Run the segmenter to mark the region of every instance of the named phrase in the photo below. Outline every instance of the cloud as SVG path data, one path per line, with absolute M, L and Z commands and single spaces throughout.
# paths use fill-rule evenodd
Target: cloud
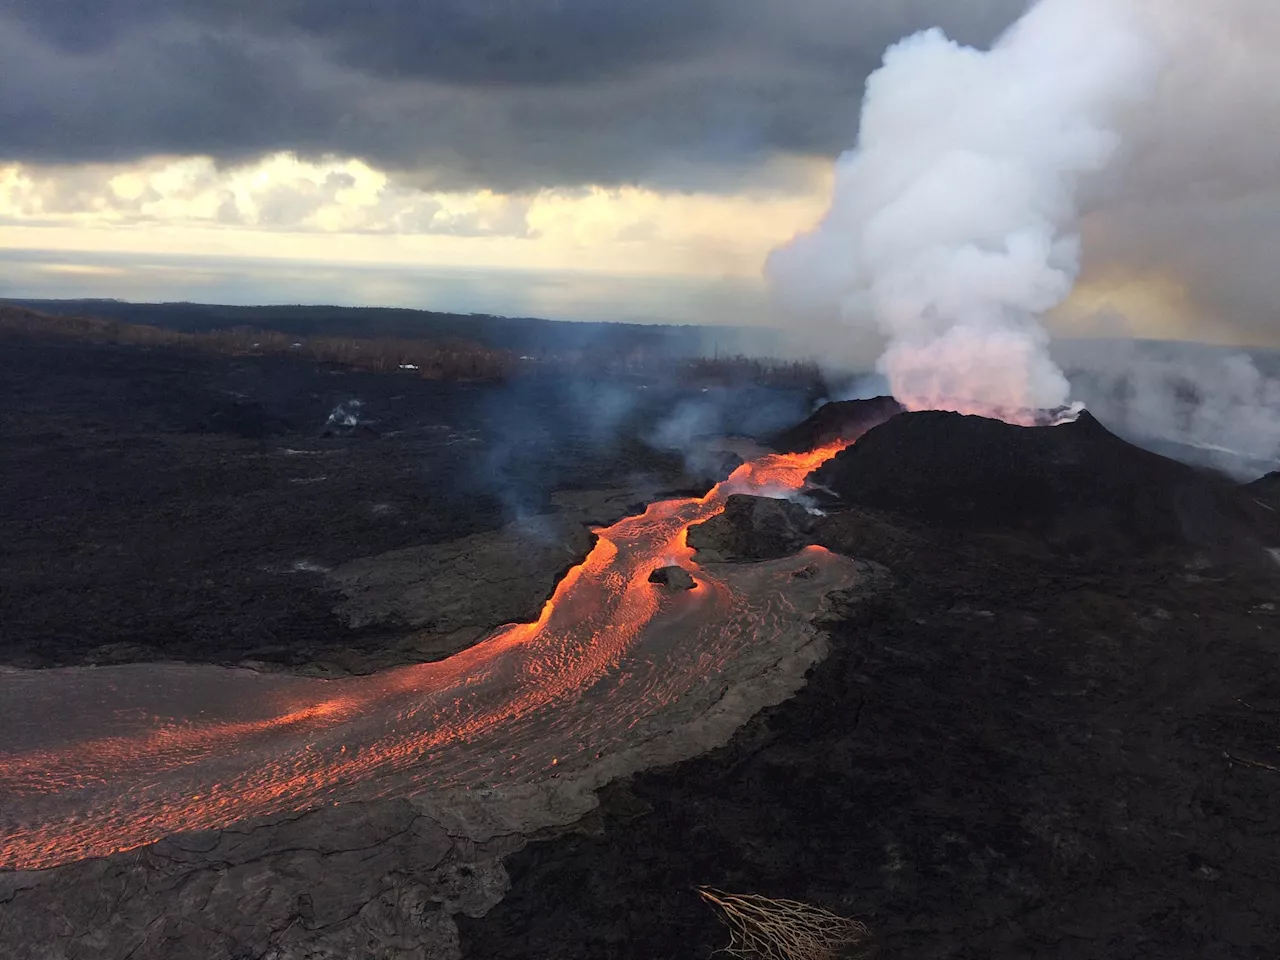
M 198 224 L 285 231 L 525 237 L 529 234 L 527 216 L 532 197 L 496 195 L 488 191 L 459 194 L 429 193 L 392 183 L 386 175 L 355 159 L 304 160 L 282 152 L 247 164 L 221 168 L 209 157 L 155 158 L 134 164 L 96 164 L 47 167 L 13 164 L 0 168 L 0 219 L 13 224 L 41 225 L 128 226 Z
M 1271 0 L 1228 0 L 1211 4 L 1190 0 L 1114 0 L 1114 7 L 1138 12 L 1145 37 L 1159 53 L 1163 69 L 1146 96 L 1107 115 L 1106 124 L 1120 136 L 1120 149 L 1106 168 L 1085 179 L 1081 188 L 1082 275 L 1076 293 L 1051 319 L 1055 333 L 1095 335 L 1100 327 L 1150 337 L 1175 337 L 1245 345 L 1280 345 L 1280 274 L 1271 262 L 1280 231 L 1280 88 L 1280 8 Z M 961 205 L 973 193 L 951 176 L 944 188 L 947 201 Z M 797 325 L 820 328 L 831 319 L 819 311 L 812 319 L 793 309 Z M 836 349 L 848 332 L 825 330 Z M 852 251 L 833 250 L 844 266 L 857 255 Z M 999 192 L 991 204 L 1008 201 L 1012 188 Z M 1031 120 L 1011 129 L 1026 130 L 1036 125 Z M 950 221 L 933 219 L 940 230 Z
M 1027 0 L 381 0 L 370 3 L 305 0 L 10 0 L 0 3 L 0 202 L 22 205 L 24 224 L 93 215 L 103 222 L 198 222 L 256 229 L 375 230 L 468 238 L 536 234 L 549 207 L 526 208 L 527 199 L 609 192 L 627 219 L 627 190 L 670 196 L 653 215 L 682 216 L 681 194 L 740 196 L 801 197 L 812 192 L 811 169 L 794 158 L 830 160 L 853 143 L 864 82 L 892 41 L 934 25 L 961 42 L 984 46 L 1023 11 Z M 1280 340 L 1280 274 L 1270 261 L 1280 230 L 1280 57 L 1280 7 L 1270 0 L 1115 0 L 1145 6 L 1171 56 L 1155 97 L 1119 120 L 1126 151 L 1111 170 L 1086 184 L 1081 292 L 1059 329 L 1091 328 L 1099 314 L 1124 314 L 1131 330 L 1253 344 Z M 300 183 L 267 196 L 226 182 L 233 173 L 285 153 L 317 166 L 358 161 L 387 181 L 375 190 L 367 180 Z M 102 199 L 102 169 L 147 166 L 158 157 L 194 164 L 182 185 Z M 624 225 L 627 242 L 653 246 L 676 229 L 641 216 Z M 723 224 L 706 229 L 708 271 L 720 270 Z M 755 202 L 739 208 L 745 232 L 763 234 Z M 691 233 L 682 230 L 679 257 L 703 256 Z M 24 182 L 6 181 L 6 161 L 21 162 Z M 783 217 L 772 229 L 804 229 Z M 1169 297 L 1133 296 L 1157 288 Z M 735 252 L 734 272 L 750 258 Z
M 763 190 L 736 195 L 648 190 L 641 187 L 550 188 L 521 193 L 422 190 L 407 185 L 355 158 L 327 157 L 311 160 L 280 152 L 244 164 L 220 164 L 207 157 L 161 157 L 130 163 L 64 165 L 0 164 L 0 248 L 246 256 L 348 263 L 354 262 L 640 274 L 670 279 L 679 276 L 756 278 L 766 250 L 811 218 L 821 206 L 826 185 L 818 164 L 811 162 L 785 175 L 807 185 L 795 195 Z
M 1153 316 L 1130 315 L 1131 324 L 1149 335 L 1184 326 L 1187 313 L 1195 318 L 1190 331 L 1222 342 L 1274 344 L 1280 339 L 1280 271 L 1275 271 L 1273 253 L 1280 231 L 1280 88 L 1280 8 L 1268 0 L 1216 0 L 1212 5 L 1189 0 L 1142 0 L 1166 53 L 1166 67 L 1154 95 L 1126 116 L 1121 127 L 1127 149 L 1119 164 L 1094 182 L 1089 213 L 1084 222 L 1085 281 L 1098 308 L 1128 315 L 1125 293 L 1135 284 L 1176 289 L 1178 303 L 1164 303 Z M 1110 303 L 1102 291 L 1116 292 Z
M 0 93 L 1 152 L 10 159 L 46 162 L 117 161 L 159 154 L 203 154 L 235 161 L 280 150 L 353 156 L 435 189 L 491 188 L 505 191 L 586 184 L 735 189 L 773 154 L 834 154 L 853 131 L 860 85 L 888 42 L 904 32 L 939 21 L 968 40 L 985 41 L 1018 12 L 1023 0 L 862 0 L 800 0 L 783 6 L 772 0 L 438 0 L 422 3 L 381 0 L 371 3 L 217 0 L 175 5 L 153 0 L 49 0 L 8 5 L 0 16 L 0 58 L 7 76 Z

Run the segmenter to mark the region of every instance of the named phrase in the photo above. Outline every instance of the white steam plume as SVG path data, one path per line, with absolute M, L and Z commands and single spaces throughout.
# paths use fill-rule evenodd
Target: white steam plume
M 887 50 L 882 67 L 868 79 L 856 147 L 837 161 L 833 204 L 820 225 L 772 253 L 765 269 L 783 305 L 835 308 L 848 323 L 865 323 L 869 317 L 890 341 L 878 364 L 897 398 L 909 408 L 955 409 L 1030 423 L 1037 411 L 1062 407 L 1069 398 L 1069 383 L 1049 356 L 1040 316 L 1067 298 L 1079 270 L 1077 187 L 1082 176 L 1103 168 L 1119 144 L 1110 126 L 1112 110 L 1140 95 L 1154 74 L 1154 54 L 1127 0 L 1040 0 L 986 52 L 959 45 L 935 29 L 909 37 Z
M 1111 341 L 1061 341 L 1055 345 L 1055 355 L 1071 378 L 1075 395 L 1086 403 L 1091 411 L 1118 433 L 1161 452 L 1222 470 L 1245 481 L 1280 468 L 1280 354 L 1270 351 L 1248 352 L 1202 345 L 1165 342 L 1115 340 Z M 1167 441 L 1188 449 L 1177 450 L 1150 442 Z

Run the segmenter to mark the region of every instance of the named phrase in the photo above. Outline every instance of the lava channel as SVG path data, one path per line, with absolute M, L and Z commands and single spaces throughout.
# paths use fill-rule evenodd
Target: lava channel
M 795 613 L 777 581 L 735 590 L 730 573 L 699 567 L 686 543 L 687 529 L 720 513 L 730 493 L 777 494 L 802 488 L 806 475 L 849 444 L 840 441 L 803 454 L 771 454 L 746 463 L 702 498 L 659 502 L 596 533 L 599 539 L 583 563 L 564 576 L 534 623 L 509 625 L 447 660 L 400 668 L 371 676 L 327 681 L 203 665 L 154 664 L 0 672 L 0 725 L 6 740 L 0 758 L 0 869 L 39 869 L 133 849 L 177 833 L 222 828 L 234 823 L 342 802 L 542 781 L 654 735 L 658 718 L 681 702 L 707 702 L 707 691 L 728 664 L 775 639 Z M 655 587 L 646 578 L 655 567 L 673 562 L 694 571 L 697 587 L 675 594 Z M 782 582 L 800 566 L 835 570 L 839 559 L 814 546 L 789 565 L 750 564 Z M 833 589 L 850 581 L 841 571 L 814 588 Z

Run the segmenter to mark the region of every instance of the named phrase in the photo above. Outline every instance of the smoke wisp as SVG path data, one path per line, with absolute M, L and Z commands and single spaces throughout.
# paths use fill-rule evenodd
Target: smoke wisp
M 1111 340 L 1058 343 L 1055 353 L 1072 382 L 1073 394 L 1110 427 L 1143 446 L 1186 461 L 1213 467 L 1242 480 L 1252 480 L 1280 466 L 1280 353 L 1257 351 L 1254 356 L 1244 351 L 1191 344 Z
M 1016 422 L 1034 422 L 1037 411 L 1064 407 L 1069 397 L 1069 382 L 1050 356 L 1041 317 L 1069 295 L 1080 268 L 1077 192 L 1082 178 L 1104 168 L 1119 147 L 1111 116 L 1117 108 L 1140 97 L 1153 78 L 1157 57 L 1134 11 L 1122 0 L 1040 0 L 986 52 L 957 44 L 935 29 L 909 37 L 887 50 L 882 66 L 867 81 L 856 147 L 837 160 L 832 204 L 820 225 L 771 254 L 765 271 L 783 308 L 833 313 L 858 328 L 873 323 L 888 341 L 878 366 L 898 399 L 910 409 L 945 409 L 993 415 Z

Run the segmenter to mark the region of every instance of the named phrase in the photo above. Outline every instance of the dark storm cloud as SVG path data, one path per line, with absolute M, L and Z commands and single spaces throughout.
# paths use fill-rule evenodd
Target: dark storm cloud
M 332 60 L 380 76 L 478 84 L 574 82 L 618 76 L 639 65 L 683 58 L 717 32 L 729 0 L 427 0 L 365 0 L 359 4 L 337 0 L 284 0 L 263 3 L 252 0 L 209 0 L 183 8 L 181 17 L 214 30 L 239 29 L 262 35 L 293 35 L 315 42 Z M 17 4 L 18 18 L 42 38 L 65 51 L 82 53 L 102 49 L 142 25 L 173 12 L 173 5 L 162 0 L 44 0 Z
M 380 0 L 359 4 L 333 0 L 256 8 L 267 23 L 300 30 L 327 43 L 337 59 L 381 76 L 422 78 L 453 83 L 483 84 L 580 82 L 618 77 L 640 66 L 686 57 L 715 33 L 721 0 L 646 0 L 637 3 L 614 0 L 434 0 L 426 4 L 412 0 Z
M 850 144 L 862 82 L 888 42 L 905 33 L 938 23 L 966 42 L 985 42 L 1018 14 L 1025 0 L 500 0 L 257 0 L 216 0 L 179 4 L 163 0 L 0 0 L 0 157 L 50 162 L 127 158 L 157 153 L 206 153 L 233 160 L 276 149 L 361 156 L 439 187 L 485 185 L 503 189 L 637 181 L 704 188 L 711 183 L 733 183 L 732 171 L 777 153 L 831 155 Z

